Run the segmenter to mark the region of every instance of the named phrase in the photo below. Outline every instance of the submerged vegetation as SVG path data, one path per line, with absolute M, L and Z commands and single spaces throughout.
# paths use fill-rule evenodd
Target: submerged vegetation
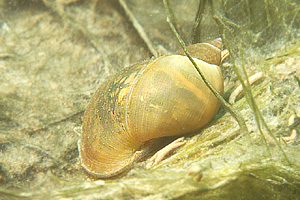
M 179 34 L 186 44 L 210 40 L 221 36 L 232 57 L 223 65 L 223 73 L 225 81 L 225 102 L 239 85 L 243 85 L 243 92 L 234 98 L 235 102 L 229 106 L 239 115 L 247 128 L 242 131 L 234 117 L 223 107 L 212 122 L 203 129 L 188 136 L 186 144 L 171 156 L 149 170 L 144 168 L 143 163 L 136 163 L 134 167 L 127 175 L 111 180 L 96 180 L 85 173 L 80 166 L 77 147 L 78 136 L 74 129 L 81 126 L 83 113 L 90 98 L 98 85 L 108 76 L 130 64 L 159 55 L 177 52 L 181 46 L 167 23 L 163 1 L 149 1 L 121 0 L 117 1 L 43 0 L 17 1 L 0 0 L 0 68 L 1 72 L 0 93 L 0 198 L 7 199 L 13 198 L 86 199 L 90 198 L 101 199 L 235 199 L 297 199 L 300 195 L 300 144 L 299 140 L 300 106 L 300 81 L 299 2 L 290 0 L 286 1 L 210 1 L 206 0 L 190 1 L 169 0 L 170 18 Z M 247 82 L 248 77 L 261 72 L 264 76 L 251 85 Z

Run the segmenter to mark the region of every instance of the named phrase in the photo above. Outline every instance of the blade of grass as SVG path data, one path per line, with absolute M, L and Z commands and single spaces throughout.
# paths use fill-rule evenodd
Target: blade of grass
M 163 0 L 164 5 L 165 9 L 165 12 L 167 16 L 167 21 L 173 32 L 177 38 L 182 48 L 186 54 L 190 61 L 194 66 L 203 80 L 204 82 L 207 86 L 220 101 L 222 104 L 235 119 L 239 125 L 242 133 L 247 134 L 250 138 L 249 134 L 250 136 L 248 129 L 244 120 L 240 114 L 233 108 L 232 108 L 230 104 L 226 102 L 223 98 L 207 80 L 204 75 L 200 68 L 197 65 L 187 50 L 186 46 L 183 40 L 179 34 L 178 33 L 175 27 L 172 22 L 170 14 L 169 3 L 168 5 L 168 0 Z
M 266 129 L 268 134 L 269 135 L 274 139 L 276 144 L 282 153 L 284 157 L 288 164 L 291 164 L 288 158 L 277 139 L 271 131 L 264 119 L 254 99 L 253 95 L 251 91 L 251 87 L 249 81 L 248 76 L 243 64 L 242 65 L 242 72 L 246 80 L 246 85 L 245 83 L 240 72 L 239 71 L 237 65 L 235 64 L 235 60 L 233 55 L 229 44 L 226 38 L 226 35 L 224 31 L 224 39 L 231 57 L 233 68 L 243 88 L 245 95 L 247 101 L 253 111 L 255 118 L 256 124 L 261 135 L 263 139 L 269 153 L 271 156 L 271 153 L 269 145 L 264 134 L 263 135 L 262 127 L 263 125 Z M 243 52 L 242 55 L 242 60 L 244 60 L 243 57 Z

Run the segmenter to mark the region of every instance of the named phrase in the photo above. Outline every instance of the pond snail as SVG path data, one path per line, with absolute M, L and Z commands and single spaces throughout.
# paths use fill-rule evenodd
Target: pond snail
M 128 67 L 106 81 L 98 88 L 89 103 L 84 115 L 81 140 L 79 142 L 79 149 L 82 166 L 89 174 L 102 178 L 109 178 L 120 174 L 128 170 L 133 164 L 144 156 L 155 141 L 154 139 L 169 136 L 176 136 L 187 134 L 199 129 L 208 123 L 215 116 L 221 104 L 205 84 L 194 67 L 182 51 L 175 55 L 169 55 L 145 61 Z M 206 78 L 221 95 L 223 94 L 223 78 L 219 66 L 225 56 L 221 56 L 222 40 L 219 38 L 207 43 L 202 43 L 191 45 L 188 49 L 199 67 L 200 67 Z

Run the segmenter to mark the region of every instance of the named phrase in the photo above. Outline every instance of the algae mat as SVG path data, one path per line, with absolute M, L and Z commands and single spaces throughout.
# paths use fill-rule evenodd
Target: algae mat
M 245 119 L 250 134 L 241 133 L 239 126 L 232 116 L 222 107 L 213 121 L 200 131 L 187 136 L 185 145 L 159 164 L 148 170 L 144 168 L 143 163 L 137 163 L 131 171 L 124 176 L 110 180 L 97 180 L 87 175 L 81 167 L 78 155 L 77 144 L 84 110 L 96 87 L 110 75 L 129 65 L 152 57 L 177 52 L 181 47 L 167 24 L 162 1 L 149 1 L 121 0 L 117 1 L 41 0 L 16 1 L 0 0 L 0 96 L 0 199 L 7 199 L 205 199 L 300 199 L 300 145 L 299 141 L 300 93 L 300 81 L 299 2 L 295 1 L 206 1 L 169 1 L 176 27 L 187 44 L 203 41 L 226 36 L 235 62 L 237 66 L 244 66 L 249 76 L 262 71 L 263 77 L 251 87 L 253 96 L 270 130 L 279 139 L 293 135 L 281 145 L 282 150 L 275 144 L 273 139 L 266 137 L 266 143 L 259 132 L 255 116 L 245 97 L 241 94 L 237 97 L 233 106 Z M 240 84 L 232 67 L 232 59 L 227 59 L 222 70 L 225 78 L 225 100 Z M 266 128 L 262 127 L 262 132 L 267 133 Z

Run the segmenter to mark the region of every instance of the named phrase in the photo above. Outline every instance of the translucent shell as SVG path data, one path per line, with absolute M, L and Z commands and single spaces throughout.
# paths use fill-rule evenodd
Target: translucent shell
M 168 136 L 182 135 L 190 133 L 206 125 L 214 116 L 220 107 L 220 103 L 205 84 L 194 67 L 186 56 L 177 55 L 164 56 L 127 67 L 119 73 L 109 79 L 105 82 L 97 89 L 88 106 L 85 112 L 82 128 L 82 135 L 79 145 L 80 156 L 83 168 L 89 173 L 101 178 L 108 178 L 119 174 L 129 169 L 134 162 L 144 155 L 152 144 L 153 139 Z M 200 43 L 200 49 L 206 49 L 200 55 L 201 60 L 195 58 L 196 63 L 201 69 L 208 80 L 219 93 L 223 94 L 223 79 L 221 71 L 218 66 L 221 61 L 221 54 L 220 45 L 217 47 L 211 44 L 207 48 L 207 43 Z M 220 39 L 217 39 L 213 42 L 222 44 Z

